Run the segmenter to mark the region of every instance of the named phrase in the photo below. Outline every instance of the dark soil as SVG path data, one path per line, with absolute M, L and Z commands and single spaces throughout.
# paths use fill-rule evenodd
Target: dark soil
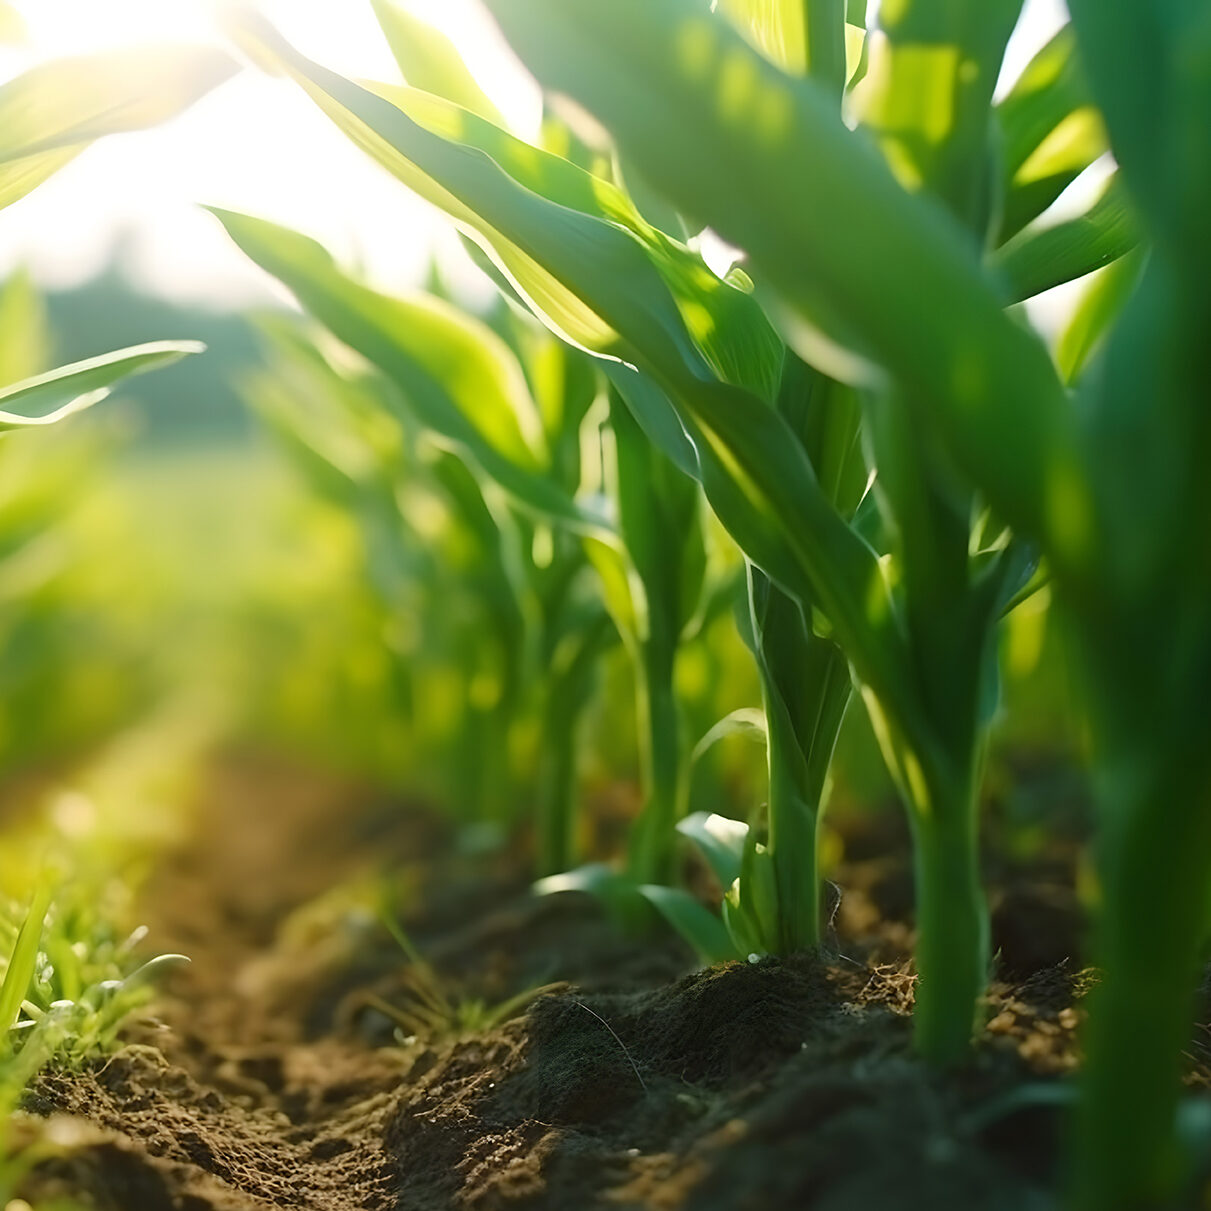
M 735 963 L 697 972 L 677 941 L 637 944 L 621 939 L 590 902 L 572 896 L 532 899 L 513 856 L 460 860 L 451 836 L 424 811 L 270 762 L 243 758 L 220 765 L 198 806 L 196 839 L 165 862 L 146 893 L 145 915 L 159 949 L 186 951 L 194 961 L 122 1050 L 82 1071 L 46 1073 L 29 1099 L 59 1153 L 35 1169 L 26 1198 L 68 1195 L 82 1206 L 114 1211 L 436 1211 L 465 1208 L 871 1211 L 878 1207 L 1017 1211 L 1053 1207 L 1064 1076 L 1076 1063 L 1074 1036 L 1088 979 L 1076 967 L 1079 927 L 1071 861 L 996 866 L 994 924 L 1002 974 L 990 993 L 986 1029 L 968 1065 L 947 1075 L 929 1072 L 911 1054 L 911 884 L 899 822 L 870 822 L 847 830 L 839 958 Z M 419 975 L 362 900 L 335 892 L 388 869 L 411 937 L 438 975 Z

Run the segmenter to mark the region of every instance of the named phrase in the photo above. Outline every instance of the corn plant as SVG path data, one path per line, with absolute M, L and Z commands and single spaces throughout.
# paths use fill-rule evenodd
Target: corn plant
M 975 867 L 973 802 L 980 731 L 962 712 L 973 713 L 990 643 L 979 640 L 991 627 L 1019 560 L 989 556 L 994 568 L 971 611 L 987 625 L 963 646 L 968 671 L 945 719 L 930 720 L 929 687 L 918 685 L 922 656 L 905 638 L 900 606 L 871 546 L 842 512 L 777 403 L 783 382 L 794 377 L 787 350 L 764 315 L 743 272 L 719 279 L 688 249 L 646 221 L 623 190 L 557 156 L 535 151 L 474 114 L 415 89 L 361 88 L 300 57 L 269 28 L 250 19 L 241 33 L 260 55 L 291 73 L 341 126 L 407 183 L 448 210 L 481 243 L 520 297 L 557 333 L 607 358 L 605 371 L 649 438 L 680 468 L 701 481 L 716 512 L 751 560 L 841 647 L 883 723 L 889 757 L 922 821 L 920 853 L 928 888 L 948 891 L 922 894 L 922 987 L 917 1026 L 924 1049 L 943 1060 L 965 1048 L 984 978 L 983 909 Z M 817 804 L 797 790 L 785 796 L 786 822 L 771 820 L 771 838 L 785 837 L 783 888 L 772 883 L 791 928 L 763 931 L 773 944 L 819 935 L 814 856 L 794 849 L 812 842 Z M 838 429 L 854 423 L 841 398 Z M 828 677 L 811 691 L 828 698 Z M 821 409 L 829 395 L 826 382 L 816 394 Z M 942 796 L 946 807 L 924 810 Z
M 875 99 L 902 90 L 918 104 L 885 109 L 886 160 L 834 120 L 814 83 L 796 83 L 688 4 L 551 5 L 503 0 L 494 7 L 532 68 L 591 108 L 655 183 L 745 248 L 793 317 L 890 374 L 896 395 L 888 404 L 923 423 L 921 438 L 974 482 L 1002 517 L 1042 543 L 1087 664 L 1089 717 L 1100 755 L 1102 904 L 1096 933 L 1107 978 L 1094 1004 L 1076 1164 L 1076 1205 L 1094 1207 L 1166 1206 L 1179 1177 L 1173 1128 L 1178 1056 L 1188 1031 L 1207 871 L 1208 765 L 1193 706 L 1209 670 L 1208 562 L 1179 541 L 1184 519 L 1207 513 L 1207 419 L 1198 403 L 1204 365 L 1206 233 L 1208 115 L 1207 22 L 1203 5 L 1074 5 L 1074 27 L 1044 51 L 992 120 L 987 101 L 1017 4 L 981 8 L 920 2 L 896 6 L 870 56 Z M 1151 247 L 1139 286 L 1129 288 L 1140 263 L 1100 284 L 1063 348 L 1078 397 L 1071 403 L 1040 343 L 1002 310 L 1005 301 L 1098 267 L 1134 246 L 1142 228 Z M 1076 53 L 1107 127 L 1122 181 L 1082 218 L 1057 226 L 1026 226 L 1103 147 L 1101 125 L 1071 58 Z M 1122 318 L 1082 375 L 1079 364 L 1094 351 L 1126 294 Z M 1172 639 L 1157 653 L 1158 628 Z M 1155 724 L 1162 703 L 1172 724 Z
M 696 484 L 648 442 L 616 398 L 606 431 L 605 460 L 617 517 L 611 518 L 598 494 L 579 495 L 581 426 L 597 387 L 596 374 L 562 392 L 554 431 L 545 432 L 518 358 L 488 327 L 433 300 L 398 301 L 375 293 L 341 272 L 314 242 L 263 221 L 222 212 L 226 228 L 250 257 L 289 287 L 317 319 L 386 374 L 398 388 L 405 408 L 422 430 L 454 450 L 498 492 L 504 492 L 531 526 L 536 522 L 581 536 L 574 546 L 560 540 L 561 560 L 532 562 L 533 542 L 522 546 L 531 553 L 530 577 L 545 623 L 539 649 L 556 664 L 546 708 L 566 721 L 552 736 L 557 748 L 548 792 L 555 797 L 540 822 L 541 866 L 558 870 L 572 854 L 569 827 L 572 805 L 565 801 L 576 719 L 566 709 L 583 702 L 583 683 L 609 634 L 602 618 L 588 619 L 567 593 L 586 553 L 600 575 L 603 600 L 631 648 L 636 668 L 645 805 L 627 864 L 634 883 L 670 877 L 676 820 L 684 810 L 685 740 L 672 681 L 679 637 L 697 613 L 705 563 Z M 557 653 L 563 636 L 572 642 L 570 654 Z
M 628 597 L 635 582 L 607 573 L 606 584 L 624 587 L 623 595 L 606 592 L 633 643 L 641 676 L 640 721 L 647 738 L 644 746 L 652 811 L 645 813 L 645 820 L 661 820 L 645 840 L 642 833 L 636 843 L 636 854 L 652 854 L 652 860 L 636 858 L 634 868 L 650 879 L 659 870 L 667 878 L 672 841 L 672 823 L 681 812 L 684 754 L 671 686 L 675 638 L 693 608 L 693 597 L 667 579 L 667 569 L 682 565 L 683 558 L 675 549 L 653 550 L 651 535 L 640 532 L 653 516 L 667 516 L 674 524 L 657 530 L 667 549 L 670 536 L 687 532 L 685 524 L 676 525 L 677 505 L 660 505 L 649 493 L 657 478 L 625 469 L 661 455 L 641 454 L 631 419 L 617 409 L 623 399 L 641 426 L 660 435 L 655 447 L 674 465 L 661 475 L 672 486 L 679 474 L 697 477 L 697 455 L 659 387 L 613 363 L 609 368 L 616 402 L 614 436 L 619 455 L 619 481 L 627 483 L 628 505 L 621 518 L 625 530 L 630 521 L 631 535 L 623 535 L 624 545 L 634 544 L 644 594 L 639 613 Z M 713 312 L 730 315 L 731 322 L 718 326 L 722 343 L 711 355 L 741 378 L 749 377 L 763 394 L 772 397 L 779 389 L 783 352 L 739 274 L 736 283 L 723 284 L 687 249 L 648 225 L 619 190 L 603 194 L 607 208 L 629 213 L 633 222 L 647 233 L 672 282 L 699 311 L 701 325 L 714 326 Z M 475 115 L 413 89 L 406 95 L 417 104 L 444 110 L 451 119 L 475 121 L 477 134 L 520 165 L 530 149 Z M 540 174 L 551 175 L 565 193 L 580 194 L 588 203 L 599 182 L 562 159 L 549 154 L 535 164 Z M 786 877 L 788 895 L 808 906 L 793 937 L 799 944 L 816 940 L 816 898 L 811 873 L 807 874 L 813 890 L 799 897 L 797 883 Z M 556 286 L 556 300 L 570 308 L 565 317 L 577 324 L 590 323 L 584 339 L 600 347 L 601 323 L 561 286 Z M 805 827 L 785 825 L 780 831 L 811 839 L 816 822 L 810 814 Z M 640 488 L 648 491 L 649 500 L 629 505 Z M 527 280 L 513 279 L 522 297 L 527 295 Z M 534 284 L 544 292 L 551 288 L 550 278 Z M 789 856 L 795 847 L 790 836 L 782 849 Z M 814 415 L 811 423 L 821 431 L 828 426 Z M 789 794 L 775 797 L 778 804 L 794 802 Z M 397 156 L 390 161 L 397 170 L 406 162 Z M 653 607 L 674 611 L 662 619 Z M 831 753 L 831 742 L 819 746 Z M 789 814 L 777 809 L 780 821 Z M 807 871 L 815 870 L 809 855 Z M 505 289 L 514 294 L 506 276 Z M 793 863 L 785 862 L 784 877 Z M 835 682 L 827 692 L 837 694 Z
M 319 246 L 301 236 L 260 220 L 224 213 L 219 216 L 245 253 L 283 281 L 332 333 L 378 369 L 390 385 L 379 404 L 417 442 L 432 448 L 424 474 L 462 519 L 480 549 L 467 567 L 495 567 L 493 585 L 460 586 L 465 597 L 496 600 L 495 615 L 510 620 L 500 635 L 498 661 L 512 669 L 505 697 L 495 691 L 491 701 L 515 706 L 537 658 L 554 666 L 541 710 L 551 723 L 553 768 L 543 770 L 544 802 L 539 832 L 540 866 L 559 869 L 572 852 L 570 785 L 575 767 L 576 724 L 595 662 L 611 636 L 598 602 L 577 589 L 588 566 L 581 540 L 586 533 L 600 534 L 608 546 L 618 541 L 597 496 L 580 496 L 580 428 L 597 390 L 596 375 L 536 350 L 525 357 L 522 338 L 515 349 L 487 325 L 434 299 L 396 300 L 370 290 L 339 270 Z M 408 480 L 414 474 L 397 452 L 384 454 L 376 474 Z M 340 434 L 310 444 L 321 459 L 339 458 Z M 293 408 L 288 398 L 276 409 L 281 423 Z M 462 756 L 461 765 L 480 763 L 482 752 Z

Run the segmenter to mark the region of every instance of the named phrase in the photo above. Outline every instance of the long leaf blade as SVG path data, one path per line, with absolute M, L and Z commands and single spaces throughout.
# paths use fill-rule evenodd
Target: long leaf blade
M 582 0 L 489 0 L 507 35 L 545 85 L 573 96 L 605 123 L 625 151 L 669 198 L 747 251 L 753 265 L 802 317 L 873 355 L 897 376 L 914 399 L 932 401 L 932 414 L 958 459 L 987 490 L 1005 515 L 1029 532 L 1054 531 L 1059 545 L 1075 554 L 1087 549 L 1093 510 L 1079 472 L 1075 421 L 1042 343 L 1005 316 L 967 238 L 927 200 L 900 189 L 877 154 L 845 127 L 835 109 L 812 83 L 784 77 L 721 22 L 687 0 L 651 5 L 639 0 L 618 0 L 606 7 Z
M 182 357 L 205 351 L 205 345 L 192 341 L 164 341 L 132 347 L 68 365 L 0 389 L 0 432 L 26 427 L 52 424 L 103 399 L 114 384 L 131 375 L 171 364 Z M 19 413 L 8 410 L 17 405 L 23 410 Z
M 399 385 L 410 406 L 430 431 L 459 450 L 521 503 L 535 511 L 582 529 L 606 529 L 603 518 L 574 503 L 547 475 L 518 418 L 532 409 L 520 367 L 501 340 L 485 326 L 434 300 L 400 300 L 377 293 L 340 271 L 327 252 L 313 240 L 263 220 L 216 209 L 215 213 L 235 242 L 251 259 L 286 285 L 312 315 Z
M 26 195 L 101 136 L 151 127 L 174 117 L 233 74 L 237 67 L 228 55 L 215 49 L 183 46 L 165 46 L 62 59 L 33 68 L 0 87 L 0 208 Z

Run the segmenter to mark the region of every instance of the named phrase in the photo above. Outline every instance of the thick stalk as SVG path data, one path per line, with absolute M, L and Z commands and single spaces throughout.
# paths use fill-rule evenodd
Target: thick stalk
M 676 833 L 675 825 L 682 812 L 684 791 L 681 714 L 674 687 L 672 653 L 651 644 L 643 644 L 640 664 L 637 668 L 637 707 L 644 808 L 633 832 L 630 854 L 629 873 L 638 883 L 672 883 Z
M 1108 823 L 1098 851 L 1102 898 L 1096 925 L 1094 957 L 1105 975 L 1091 998 L 1074 1152 L 1072 1205 L 1080 1211 L 1152 1211 L 1177 1206 L 1184 1173 L 1175 1130 L 1183 1052 L 1190 1046 L 1202 946 L 1206 932 L 1206 890 L 1211 879 L 1211 772 L 1203 752 L 1161 753 L 1149 742 L 1159 721 L 1143 719 L 1135 741 L 1119 737 L 1119 744 L 1134 746 L 1135 768 L 1128 777 L 1120 760 L 1115 761 L 1100 795 Z
M 545 700 L 541 782 L 538 821 L 538 863 L 541 876 L 572 870 L 578 863 L 577 827 L 578 752 L 582 721 L 592 696 L 596 674 L 602 654 L 617 636 L 608 614 L 603 611 L 578 629 L 578 644 L 569 660 L 551 661 Z
M 961 1061 L 968 1052 L 977 1021 L 978 1006 L 986 985 L 989 951 L 987 904 L 980 878 L 975 786 L 979 784 L 974 776 L 955 779 L 936 779 L 928 789 L 928 801 L 913 803 L 917 923 L 916 957 L 918 976 L 914 1013 L 914 1034 L 917 1051 L 932 1064 L 947 1065 Z
M 818 801 L 805 784 L 806 765 L 797 739 L 786 725 L 775 722 L 781 707 L 766 692 L 768 774 L 768 843 L 777 889 L 777 948 L 781 954 L 817 947 L 820 939 L 819 878 L 817 851 L 817 819 Z
M 821 904 L 817 837 L 828 770 L 851 691 L 847 662 L 834 644 L 807 633 L 800 641 L 808 645 L 807 660 L 787 662 L 793 668 L 805 666 L 810 670 L 807 683 L 801 688 L 796 715 L 793 719 L 770 671 L 770 660 L 775 658 L 768 631 L 762 646 L 762 665 L 768 732 L 767 748 L 769 773 L 768 840 L 778 892 L 778 952 L 784 954 L 815 947 L 821 943 Z

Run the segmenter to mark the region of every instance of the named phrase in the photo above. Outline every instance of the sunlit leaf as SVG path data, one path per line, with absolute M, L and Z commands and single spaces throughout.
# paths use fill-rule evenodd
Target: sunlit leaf
M 691 756 L 692 761 L 697 762 L 712 748 L 723 740 L 736 736 L 743 736 L 765 742 L 767 729 L 764 711 L 756 708 L 738 708 L 727 715 L 710 728 L 696 744 Z
M 52 424 L 105 398 L 112 386 L 129 375 L 169 364 L 186 355 L 203 352 L 206 347 L 196 341 L 151 342 L 58 368 L 0 389 L 0 432 L 19 428 Z M 19 406 L 20 412 L 10 411 Z
M 793 75 L 810 74 L 831 87 L 838 97 L 846 78 L 846 21 L 844 0 L 719 0 L 717 10 L 729 18 L 774 64 Z
M 406 181 L 483 237 L 492 255 L 536 313 L 573 340 L 596 352 L 614 352 L 650 371 L 699 434 L 703 483 L 713 506 L 730 529 L 765 534 L 755 558 L 801 593 L 810 588 L 839 627 L 853 628 L 854 660 L 893 694 L 893 660 L 887 649 L 896 642 L 891 610 L 874 556 L 824 500 L 802 447 L 752 388 L 771 389 L 771 355 L 779 349 L 751 296 L 689 263 L 666 242 L 644 242 L 632 209 L 618 192 L 564 162 L 552 166 L 537 150 L 426 94 L 414 94 L 408 105 L 444 131 L 438 135 L 390 102 L 304 59 L 265 24 L 254 22 L 244 35 L 257 38 L 264 56 L 275 56 L 358 142 Z M 452 138 L 492 140 L 491 159 L 478 147 Z M 510 177 L 503 165 L 514 166 L 523 179 Z
M 711 868 L 723 889 L 728 889 L 740 875 L 749 830 L 747 824 L 714 813 L 694 812 L 677 823 L 678 831 L 693 842 Z
M 100 137 L 113 133 L 137 130 L 164 122 L 183 111 L 233 73 L 236 65 L 226 53 L 202 47 L 164 46 L 61 59 L 33 68 L 0 88 L 0 207 L 7 206 L 29 192 Z
M 1084 215 L 1036 231 L 1032 227 L 1022 232 L 997 251 L 991 262 L 1006 279 L 1010 300 L 1020 301 L 1104 267 L 1129 252 L 1140 242 L 1140 232 L 1128 198 L 1117 177 L 1111 179 L 1101 196 Z
M 51 891 L 50 881 L 44 878 L 39 881 L 11 953 L 6 958 L 4 978 L 0 986 L 0 1047 L 6 1046 L 6 1036 L 18 1018 L 22 1002 L 26 997 L 36 969 L 38 952 L 45 918 L 50 905 Z
M 1074 420 L 1042 343 L 1005 316 L 968 239 L 925 198 L 905 193 L 866 143 L 849 132 L 827 99 L 810 81 L 789 79 L 689 0 L 669 0 L 659 5 L 623 0 L 604 6 L 581 0 L 489 0 L 507 35 L 547 86 L 573 95 L 607 125 L 621 146 L 672 201 L 745 250 L 756 273 L 774 285 L 800 314 L 858 346 L 891 369 L 915 399 L 933 401 L 933 414 L 959 459 L 1009 517 L 1036 532 L 1046 528 L 1056 494 L 1064 493 L 1069 542 L 1086 539 L 1090 513 L 1075 462 Z
M 1063 27 L 1034 57 L 996 109 L 1001 129 L 1002 159 L 1006 190 L 997 243 L 1003 243 L 1040 215 L 1084 169 L 1107 149 L 1106 133 L 1099 112 L 1095 109 L 1079 62 L 1075 37 L 1070 26 Z
M 893 170 L 907 189 L 925 188 L 948 206 L 964 225 L 979 232 L 986 229 L 990 199 L 986 177 L 989 107 L 1007 41 L 1017 19 L 1022 0 L 904 0 L 881 9 L 878 31 L 871 35 L 867 75 L 854 95 L 866 125 L 877 133 Z
M 314 241 L 271 223 L 226 211 L 213 211 L 245 254 L 284 283 L 317 319 L 396 382 L 415 413 L 432 433 L 461 451 L 519 501 L 534 510 L 579 527 L 602 528 L 604 520 L 577 505 L 545 475 L 538 422 L 519 364 L 500 339 L 488 327 L 433 299 L 402 300 L 376 293 L 340 271 L 328 253 Z
M 403 76 L 408 84 L 451 101 L 501 127 L 508 125 L 500 112 L 476 82 L 453 43 L 440 31 L 415 16 L 394 0 L 370 0 L 375 14 Z

